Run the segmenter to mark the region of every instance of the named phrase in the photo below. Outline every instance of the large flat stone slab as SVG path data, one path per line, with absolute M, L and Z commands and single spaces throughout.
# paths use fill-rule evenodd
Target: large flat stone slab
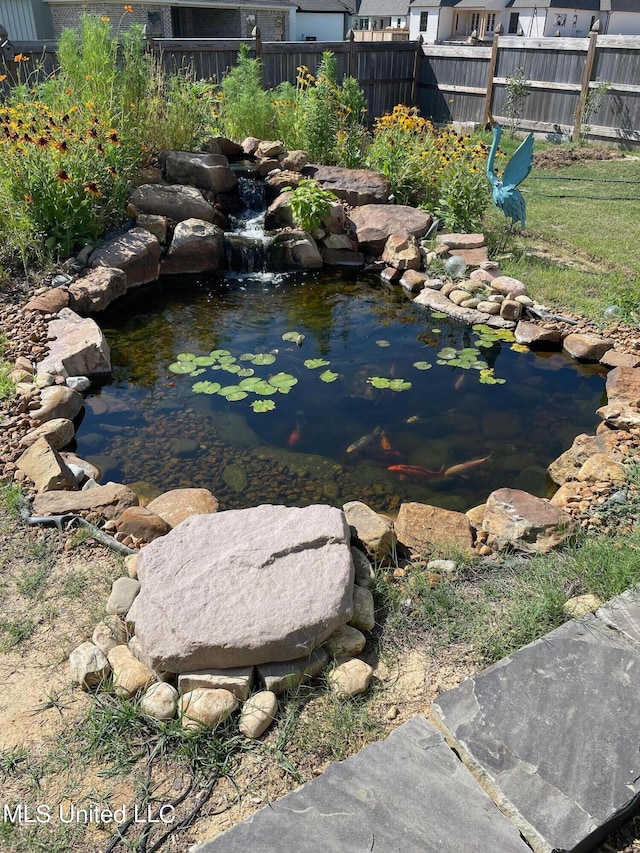
M 322 504 L 303 508 L 263 505 L 254 508 L 190 516 L 165 536 L 145 546 L 138 559 L 138 572 L 143 587 L 133 607 L 136 635 L 153 667 L 176 673 L 216 668 L 226 668 L 304 658 L 338 627 L 348 622 L 352 615 L 354 569 L 350 549 L 350 531 L 342 511 Z
M 107 376 L 111 374 L 110 348 L 98 324 L 90 318 L 83 318 L 67 307 L 58 312 L 58 317 L 50 322 L 48 330 L 49 339 L 49 353 L 38 365 L 37 370 L 39 374 L 48 373 L 64 377 L 79 376 Z
M 422 716 L 416 716 L 393 732 L 385 741 L 376 743 L 343 762 L 334 763 L 320 776 L 214 839 L 193 849 L 193 853 L 228 853 L 300 851 L 307 853 L 422 853 L 530 853 L 517 831 L 499 811 L 448 747 L 439 733 Z
M 617 630 L 636 643 L 640 643 L 640 587 L 637 586 L 626 591 L 599 608 L 596 615 L 609 626 Z
M 580 621 L 572 621 L 440 696 L 432 708 L 432 718 L 503 811 L 513 820 L 536 852 L 593 850 L 636 805 L 640 791 L 640 715 L 640 648 L 591 615 Z

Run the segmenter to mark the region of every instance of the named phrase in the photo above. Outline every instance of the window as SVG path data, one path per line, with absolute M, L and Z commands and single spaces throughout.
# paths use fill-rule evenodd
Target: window
M 493 33 L 495 29 L 495 25 L 496 15 L 495 13 L 488 13 L 487 17 L 486 32 Z
M 419 32 L 426 32 L 428 27 L 428 12 L 421 12 L 420 17 Z
M 368 30 L 370 26 L 370 22 L 368 17 L 364 17 L 362 18 L 358 18 L 356 24 L 356 29 L 363 30 Z
M 508 34 L 517 34 L 519 27 L 519 13 L 511 13 L 510 16 L 509 21 Z
M 470 32 L 476 31 L 477 32 L 479 31 L 480 19 L 480 13 L 473 13 L 471 16 L 471 21 Z
M 161 13 L 157 11 L 149 11 L 147 14 L 147 28 L 151 33 L 156 34 L 162 34 L 162 28 Z

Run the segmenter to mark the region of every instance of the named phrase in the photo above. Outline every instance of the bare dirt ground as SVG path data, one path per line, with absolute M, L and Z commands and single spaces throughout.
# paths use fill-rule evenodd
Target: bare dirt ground
M 550 148 L 534 153 L 534 167 L 542 169 L 559 169 L 580 162 L 590 160 L 600 160 L 623 159 L 626 155 L 619 150 L 601 147 L 590 147 L 562 148 Z

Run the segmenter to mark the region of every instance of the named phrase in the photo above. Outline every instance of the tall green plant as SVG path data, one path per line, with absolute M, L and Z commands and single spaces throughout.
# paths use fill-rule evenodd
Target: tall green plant
M 275 118 L 270 93 L 264 90 L 262 84 L 262 66 L 259 60 L 251 58 L 249 45 L 242 43 L 240 47 L 237 63 L 224 78 L 220 87 L 219 102 L 219 120 L 222 132 L 232 139 L 239 141 L 250 135 L 265 139 L 273 138 L 275 124 Z
M 512 138 L 514 137 L 520 126 L 524 106 L 526 99 L 530 94 L 530 83 L 522 67 L 517 67 L 512 75 L 507 75 L 506 82 L 505 115 L 509 121 L 509 131 Z

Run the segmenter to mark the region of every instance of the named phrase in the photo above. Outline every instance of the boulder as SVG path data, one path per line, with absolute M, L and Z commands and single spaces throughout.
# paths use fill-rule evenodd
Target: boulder
M 239 703 L 235 696 L 227 690 L 219 689 L 212 689 L 198 688 L 181 696 L 178 703 L 178 709 L 184 729 L 213 728 L 228 718 L 237 708 Z
M 200 488 L 174 489 L 164 493 L 147 504 L 147 509 L 161 517 L 171 528 L 176 527 L 181 522 L 192 515 L 214 513 L 218 511 L 218 501 L 208 489 Z
M 390 190 L 390 184 L 388 179 L 379 173 L 369 170 L 351 169 L 334 166 L 310 165 L 302 169 L 304 176 L 313 178 L 325 189 L 332 191 L 337 197 L 353 207 L 374 204 L 384 204 L 388 201 Z
M 366 555 L 356 547 L 351 547 L 351 553 L 355 570 L 355 583 L 365 588 L 369 589 L 375 584 L 375 574 L 371 563 Z
M 219 153 L 230 159 L 242 158 L 245 153 L 243 145 L 238 143 L 223 136 L 213 136 L 204 144 L 203 149 L 209 153 Z
M 323 265 L 323 259 L 312 236 L 301 230 L 294 230 L 278 234 L 268 248 L 267 255 L 268 267 L 276 271 L 283 271 L 289 269 L 320 269 Z
M 52 288 L 44 293 L 32 298 L 23 306 L 22 310 L 24 313 L 33 312 L 49 314 L 54 314 L 69 305 L 70 297 L 68 288 L 64 286 L 60 286 Z
M 163 536 L 169 532 L 171 528 L 161 517 L 147 507 L 134 506 L 125 509 L 117 522 L 117 532 L 126 535 L 132 535 L 146 543 L 152 542 L 157 538 Z
M 309 158 L 306 152 L 302 150 L 291 150 L 280 156 L 280 161 L 281 165 L 284 170 L 290 170 L 296 172 L 301 172 L 304 167 L 308 165 L 309 161 Z
M 67 514 L 96 513 L 107 520 L 119 517 L 128 506 L 138 505 L 138 498 L 132 490 L 121 484 L 113 483 L 109 483 L 85 491 L 71 492 L 50 492 L 34 497 L 32 515 L 62 515 Z
M 70 676 L 72 683 L 78 684 L 85 690 L 98 686 L 108 675 L 110 671 L 110 665 L 103 651 L 91 642 L 84 642 L 71 652 L 69 660 Z
M 514 334 L 517 343 L 526 345 L 532 348 L 549 349 L 559 349 L 562 341 L 562 336 L 560 331 L 556 329 L 550 329 L 535 323 L 520 320 L 517 325 Z
M 165 177 L 168 182 L 174 184 L 186 184 L 204 190 L 209 190 L 215 193 L 227 192 L 237 186 L 237 180 L 234 172 L 230 169 L 227 157 L 222 154 L 201 154 L 182 151 L 171 151 L 166 156 L 164 166 Z
M 78 488 L 76 480 L 73 474 L 58 451 L 54 450 L 45 437 L 41 437 L 30 446 L 20 457 L 17 462 L 18 469 L 23 472 L 34 482 L 36 489 L 39 493 L 64 490 L 74 490 Z
M 90 255 L 88 265 L 94 268 L 98 267 L 117 268 L 123 270 L 126 276 L 126 287 L 130 288 L 155 281 L 159 276 L 161 247 L 159 242 L 155 236 L 145 229 L 136 227 L 119 236 L 112 239 L 96 250 Z
M 568 513 L 560 507 L 556 507 L 546 500 L 517 489 L 504 488 L 492 492 L 487 500 L 482 529 L 489 535 L 488 542 L 492 547 L 503 547 L 508 546 L 528 552 L 545 553 L 563 544 L 575 531 L 575 525 Z
M 142 588 L 135 604 L 136 633 L 153 667 L 178 673 L 213 668 L 228 668 L 305 657 L 334 630 L 351 619 L 354 570 L 349 547 L 349 530 L 343 514 L 336 508 L 316 504 L 304 508 L 264 505 L 253 508 L 189 517 L 168 534 L 146 546 L 137 559 Z
M 62 377 L 83 376 L 109 376 L 111 372 L 110 348 L 98 324 L 90 318 L 83 318 L 70 309 L 66 308 L 59 311 L 58 318 L 49 322 L 49 353 L 38 365 L 38 374 L 48 373 Z
M 591 362 L 598 362 L 606 352 L 613 348 L 613 341 L 593 334 L 575 333 L 566 336 L 563 340 L 563 350 L 576 359 Z
M 53 420 L 63 419 L 72 421 L 82 410 L 84 403 L 81 394 L 70 388 L 60 385 L 56 385 L 42 389 L 40 396 L 40 407 L 31 412 L 33 420 L 41 424 Z
M 627 353 L 620 352 L 610 348 L 600 359 L 600 363 L 605 366 L 610 368 L 619 367 L 627 367 L 634 368 L 640 366 L 640 356 Z
M 285 150 L 283 142 L 279 140 L 261 140 L 258 145 L 255 154 L 259 159 L 269 159 L 276 158 L 280 155 L 284 154 Z
M 191 218 L 181 222 L 176 226 L 171 244 L 167 253 L 161 264 L 161 274 L 178 274 L 195 273 L 221 269 L 224 259 L 224 243 L 222 230 L 215 225 L 203 220 Z
M 65 418 L 54 418 L 31 430 L 21 438 L 19 443 L 21 447 L 28 447 L 35 443 L 39 438 L 46 438 L 50 446 L 55 450 L 59 450 L 69 444 L 72 440 L 75 434 L 75 428 L 72 420 Z
M 160 215 L 177 222 L 192 218 L 200 219 L 213 223 L 215 219 L 215 210 L 204 198 L 201 192 L 198 188 L 176 185 L 146 184 L 136 188 L 130 197 L 130 201 L 138 211 L 148 214 Z
M 466 514 L 416 502 L 406 502 L 401 504 L 395 524 L 395 529 L 398 541 L 407 547 L 422 552 L 431 553 L 435 550 L 454 551 L 470 556 L 474 553 L 472 548 L 473 540 L 471 524 Z
M 121 269 L 106 267 L 98 267 L 82 278 L 75 281 L 69 286 L 70 306 L 73 310 L 85 314 L 104 311 L 115 299 L 124 295 L 127 289 L 125 272 Z
M 129 698 L 147 689 L 156 679 L 155 674 L 147 667 L 135 658 L 129 648 L 124 645 L 117 645 L 108 652 L 107 656 L 113 675 L 114 692 L 122 698 Z
M 293 215 L 290 203 L 292 192 L 281 192 L 271 204 L 266 211 L 264 223 L 265 230 L 270 231 L 293 226 Z
M 393 530 L 391 522 L 384 518 L 361 501 L 352 501 L 344 504 L 343 509 L 347 522 L 354 530 L 358 538 L 367 551 L 374 559 L 379 560 L 389 556 L 394 551 L 396 543 L 396 536 Z
M 241 145 L 242 153 L 248 156 L 253 156 L 256 152 L 260 143 L 259 139 L 255 137 L 249 136 L 244 139 Z
M 621 484 L 625 483 L 627 479 L 627 475 L 625 467 L 621 464 L 611 459 L 609 455 L 605 453 L 596 453 L 588 458 L 579 469 L 576 476 L 579 481 L 584 482 L 609 482 L 617 484 Z
M 247 737 L 254 739 L 259 737 L 274 721 L 278 706 L 277 695 L 271 691 L 260 691 L 249 698 L 243 706 L 240 717 L 239 731 Z
M 402 287 L 410 292 L 418 292 L 425 287 L 425 282 L 430 279 L 430 275 L 426 273 L 418 271 L 418 269 L 408 268 L 402 275 L 399 282 Z
M 393 232 L 386 241 L 382 257 L 383 262 L 387 265 L 402 270 L 419 270 L 421 263 L 421 256 L 416 238 L 405 230 Z
M 366 204 L 349 212 L 349 219 L 354 231 L 361 250 L 376 256 L 380 255 L 389 236 L 395 232 L 403 230 L 417 238 L 424 236 L 432 225 L 432 216 L 423 210 L 404 205 L 394 205 Z
M 97 466 L 81 458 L 74 453 L 70 452 L 62 452 L 61 455 L 65 462 L 80 481 L 86 478 L 90 478 L 96 481 L 100 481 L 101 471 Z
M 353 594 L 353 615 L 350 621 L 350 625 L 362 631 L 372 631 L 375 626 L 375 608 L 373 596 L 370 590 L 355 584 Z
M 620 461 L 621 456 L 615 445 L 615 435 L 610 436 L 606 434 L 602 435 L 592 436 L 585 434 L 580 434 L 574 439 L 571 447 L 548 465 L 547 472 L 555 484 L 561 485 L 570 480 L 577 479 L 579 470 L 590 457 L 596 454 L 605 454 L 615 462 Z
M 438 235 L 436 242 L 437 245 L 445 245 L 452 252 L 462 249 L 475 249 L 484 247 L 486 243 L 484 234 L 478 233 L 467 234 L 459 233 L 443 233 Z
M 343 267 L 347 267 L 351 268 L 364 266 L 365 260 L 364 256 L 360 253 L 356 252 L 351 249 L 323 249 L 321 253 L 325 266 Z
M 505 299 L 500 305 L 500 316 L 506 320 L 517 321 L 521 318 L 523 309 L 522 304 L 512 299 Z
M 640 368 L 616 367 L 608 373 L 606 383 L 607 404 L 597 410 L 597 414 L 610 425 L 618 429 L 640 428 Z

